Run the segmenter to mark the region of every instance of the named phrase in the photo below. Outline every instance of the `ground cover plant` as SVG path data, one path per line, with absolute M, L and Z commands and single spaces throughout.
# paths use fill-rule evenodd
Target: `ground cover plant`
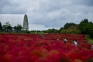
M 91 50 L 91 44 L 88 43 L 85 37 L 85 35 L 81 34 L 46 34 L 42 35 L 38 34 L 0 34 L 0 62 L 93 62 L 93 50 Z M 73 42 L 75 40 L 79 41 L 78 42 L 78 44 L 76 47 Z M 66 40 L 68 40 L 66 44 L 65 45 L 63 39 L 64 37 L 68 39 Z

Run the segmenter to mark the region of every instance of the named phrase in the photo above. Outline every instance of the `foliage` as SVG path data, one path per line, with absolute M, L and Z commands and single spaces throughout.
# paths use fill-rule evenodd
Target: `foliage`
M 80 30 L 76 29 L 63 29 L 60 33 L 72 34 L 80 34 L 81 33 Z
M 0 31 L 2 31 L 2 23 L 0 21 Z
M 14 28 L 16 32 L 20 32 L 22 28 L 22 27 L 19 23 L 16 27 L 15 25 Z
M 88 35 L 86 35 L 86 38 L 88 42 L 89 43 L 93 44 L 93 38 L 92 38 Z
M 71 26 L 76 26 L 78 24 L 72 23 L 67 23 L 64 25 L 64 29 L 67 29 Z
M 45 32 L 50 33 L 58 33 L 58 30 L 53 28 L 51 29 L 49 29 Z
M 77 28 L 77 25 L 72 25 L 67 28 L 65 30 L 64 28 L 60 28 L 60 33 L 73 34 L 78 34 L 82 32 Z M 70 24 L 70 23 L 69 22 L 69 24 Z
M 58 29 L 54 29 L 54 28 L 46 30 L 38 31 L 40 30 L 36 31 L 37 30 L 29 31 L 25 31 L 21 29 L 23 29 L 21 25 L 19 23 L 18 25 L 13 27 L 12 29 L 12 26 L 8 23 L 10 22 L 6 22 L 2 27 L 1 21 L 0 24 L 0 31 L 3 30 L 1 31 L 8 32 L 12 32 L 14 28 L 14 31 L 19 32 L 30 33 L 35 34 L 39 33 L 37 34 L 51 33 L 66 33 L 75 34 L 75 33 L 79 34 L 79 33 L 83 34 L 87 34 L 91 36 L 93 39 L 93 23 L 88 21 L 88 19 L 85 19 L 83 20 L 78 24 L 72 23 L 66 23 L 63 28 L 62 26 L 58 31 Z
M 7 28 L 8 30 L 12 32 L 12 28 L 10 24 Z
M 17 30 L 21 31 L 22 27 L 19 23 L 17 26 Z
M 12 28 L 9 22 L 6 22 L 4 26 L 3 24 L 3 30 L 7 32 L 12 32 Z
M 90 24 L 88 28 L 90 29 L 88 29 L 88 33 L 92 38 L 93 36 L 93 23 L 91 24 Z
M 17 31 L 17 27 L 15 26 L 14 25 L 14 30 Z
M 58 31 L 58 33 L 62 33 L 61 32 L 64 28 L 65 27 L 61 27 Z
M 88 44 L 85 38 L 85 35 L 81 34 L 43 34 L 47 37 L 45 38 L 44 38 L 39 34 L 0 34 L 0 62 L 93 62 L 93 50 L 91 50 L 91 44 Z M 78 42 L 78 45 L 79 46 L 75 47 L 72 40 L 74 40 L 75 38 Z M 64 42 L 62 40 L 65 36 L 68 40 L 66 44 L 64 44 Z M 59 40 L 54 39 L 56 38 L 59 38 Z
M 92 38 L 93 36 L 93 23 L 88 21 L 88 19 L 83 19 L 85 20 L 82 20 L 78 26 L 78 29 L 82 31 L 80 32 L 83 34 L 89 34 Z
M 78 27 L 81 31 L 83 34 L 88 34 L 88 32 L 90 25 L 88 21 L 88 19 L 83 19 L 85 20 L 82 20 L 78 26 Z

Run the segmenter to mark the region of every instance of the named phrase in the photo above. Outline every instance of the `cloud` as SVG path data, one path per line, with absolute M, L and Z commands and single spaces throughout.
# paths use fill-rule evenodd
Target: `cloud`
M 43 25 L 39 24 L 41 25 L 37 24 L 29 24 L 29 30 L 46 30 L 53 27 L 50 27 L 48 28 Z
M 73 4 L 82 5 L 89 6 L 93 6 L 93 0 L 72 0 Z
M 8 23 L 13 27 L 18 25 L 19 24 L 23 26 L 23 24 L 24 14 L 0 14 L 0 21 L 2 24 L 3 26 L 6 22 L 10 22 Z
M 19 1 L 13 0 L 0 0 L 0 13 L 3 14 L 20 14 L 18 13 L 23 14 L 25 13 L 27 9 L 24 9 L 25 7 L 21 5 Z
M 0 0 L 0 8 L 1 6 L 0 13 L 3 14 L 24 14 L 26 13 L 28 17 L 29 22 L 30 26 L 29 24 L 30 28 L 31 26 L 30 30 L 32 27 L 31 28 L 32 24 L 34 28 L 32 29 L 37 29 L 35 30 L 40 29 L 40 30 L 42 29 L 46 29 L 51 27 L 54 28 L 58 28 L 63 27 L 65 23 L 70 22 L 77 23 L 77 24 L 82 20 L 85 18 L 88 18 L 90 22 L 91 20 L 93 23 L 93 3 L 92 5 L 93 0 Z M 40 26 L 39 27 L 39 28 L 36 27 Z

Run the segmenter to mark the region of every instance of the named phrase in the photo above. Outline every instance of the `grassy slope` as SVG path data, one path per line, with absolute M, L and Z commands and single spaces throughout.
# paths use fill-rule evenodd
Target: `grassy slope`
M 86 35 L 86 39 L 89 41 L 87 42 L 93 44 L 93 39 L 88 35 Z

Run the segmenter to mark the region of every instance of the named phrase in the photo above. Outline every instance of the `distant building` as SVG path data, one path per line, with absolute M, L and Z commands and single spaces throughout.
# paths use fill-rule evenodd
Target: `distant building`
M 23 30 L 28 30 L 29 26 L 28 28 L 28 19 L 26 14 L 25 14 L 23 22 Z
M 25 14 L 0 14 L 0 23 L 1 21 L 2 25 L 5 25 L 6 22 L 10 22 L 8 23 L 13 27 L 18 25 L 19 23 L 22 27 L 22 30 L 28 30 L 29 28 L 27 15 Z

